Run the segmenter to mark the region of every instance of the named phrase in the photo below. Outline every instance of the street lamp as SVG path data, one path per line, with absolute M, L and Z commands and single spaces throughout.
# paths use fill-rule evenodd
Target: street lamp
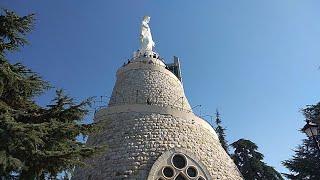
M 316 146 L 319 151 L 320 154 L 320 147 L 319 143 L 317 139 L 317 137 L 319 134 L 318 128 L 319 128 L 317 124 L 314 123 L 309 121 L 310 120 L 306 120 L 307 124 L 302 128 L 302 130 L 308 137 L 313 139 L 313 140 L 316 145 Z

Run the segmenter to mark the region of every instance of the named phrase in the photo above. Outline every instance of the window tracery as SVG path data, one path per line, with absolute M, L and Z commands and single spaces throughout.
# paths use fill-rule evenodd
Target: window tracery
M 190 156 L 190 153 L 184 152 L 177 152 L 176 150 L 172 150 L 170 151 L 165 153 L 161 156 L 159 158 L 155 163 L 152 168 L 149 175 L 149 180 L 209 180 L 209 176 L 206 169 L 203 165 L 203 164 L 194 159 Z

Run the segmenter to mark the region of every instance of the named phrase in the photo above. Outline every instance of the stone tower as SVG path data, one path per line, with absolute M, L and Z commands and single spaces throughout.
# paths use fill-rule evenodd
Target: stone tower
M 189 179 L 194 180 L 228 179 L 237 180 L 242 178 L 234 163 L 223 149 L 213 128 L 204 120 L 194 114 L 184 93 L 181 77 L 179 61 L 176 57 L 173 64 L 165 64 L 161 59 L 158 54 L 152 51 L 139 51 L 135 53 L 134 57 L 117 71 L 117 78 L 108 106 L 95 113 L 94 122 L 101 122 L 104 126 L 103 132 L 90 136 L 87 143 L 91 145 L 107 144 L 107 150 L 102 155 L 86 160 L 88 166 L 76 170 L 73 179 L 90 179 L 94 180 L 111 179 L 166 180 L 185 180 Z

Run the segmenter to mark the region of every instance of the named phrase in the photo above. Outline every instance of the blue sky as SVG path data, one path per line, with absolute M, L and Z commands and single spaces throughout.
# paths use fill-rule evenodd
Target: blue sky
M 151 16 L 150 24 L 157 51 L 169 63 L 174 55 L 181 58 L 184 86 L 189 102 L 193 105 L 201 104 L 202 108 L 194 110 L 199 114 L 214 114 L 216 107 L 220 110 L 223 123 L 227 129 L 227 140 L 232 142 L 240 138 L 250 139 L 258 145 L 260 150 L 265 156 L 265 161 L 281 172 L 287 171 L 280 163 L 293 154 L 292 149 L 298 145 L 305 136 L 297 131 L 304 125 L 303 118 L 299 110 L 308 104 L 313 104 L 319 101 L 320 86 L 319 81 L 320 52 L 319 48 L 320 36 L 320 1 L 303 0 L 274 0 L 262 1 L 250 0 L 234 1 L 224 0 L 219 1 L 209 0 L 199 1 L 183 0 L 171 1 L 167 0 L 157 1 L 138 0 L 94 1 L 59 0 L 53 1 L 35 1 L 1 0 L 0 6 L 16 11 L 20 14 L 36 13 L 36 28 L 29 37 L 30 45 L 24 48 L 20 52 L 10 56 L 13 60 L 23 62 L 41 75 L 56 87 L 65 89 L 67 93 L 80 100 L 90 96 L 110 95 L 114 84 L 116 71 L 132 54 L 139 46 L 138 38 L 141 18 L 145 15 Z M 39 103 L 46 104 L 51 98 L 51 92 L 38 99 Z

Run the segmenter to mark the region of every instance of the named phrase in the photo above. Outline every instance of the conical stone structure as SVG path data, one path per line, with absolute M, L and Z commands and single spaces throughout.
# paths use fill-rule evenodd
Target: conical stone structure
M 222 147 L 214 130 L 207 122 L 194 114 L 184 93 L 183 87 L 179 73 L 179 61 L 169 67 L 159 58 L 158 54 L 149 51 L 142 53 L 136 52 L 135 57 L 117 71 L 117 79 L 107 108 L 100 109 L 95 115 L 94 122 L 100 122 L 104 125 L 103 132 L 90 136 L 87 142 L 90 145 L 108 145 L 107 150 L 99 156 L 86 160 L 87 166 L 76 170 L 73 179 L 90 179 L 94 180 L 107 179 L 170 180 L 195 179 L 204 180 L 219 179 L 238 180 L 242 178 L 234 163 Z
M 142 56 L 138 57 L 119 69 L 117 73 L 117 79 L 108 107 L 100 110 L 95 114 L 94 122 L 104 121 L 104 130 L 100 133 L 89 137 L 87 144 L 94 145 L 108 144 L 108 148 L 103 155 L 87 160 L 89 167 L 77 170 L 73 179 L 121 179 L 125 178 L 132 179 L 158 179 L 167 177 L 167 179 L 180 178 L 180 177 L 192 179 L 188 174 L 187 170 L 195 170 L 197 175 L 195 177 L 201 179 L 241 179 L 241 176 L 233 162 L 221 146 L 217 136 L 212 127 L 204 120 L 193 114 L 188 101 L 185 95 L 181 81 L 177 78 L 156 55 Z M 180 168 L 173 164 L 175 155 L 182 158 L 186 165 Z M 171 169 L 173 175 L 169 174 Z

